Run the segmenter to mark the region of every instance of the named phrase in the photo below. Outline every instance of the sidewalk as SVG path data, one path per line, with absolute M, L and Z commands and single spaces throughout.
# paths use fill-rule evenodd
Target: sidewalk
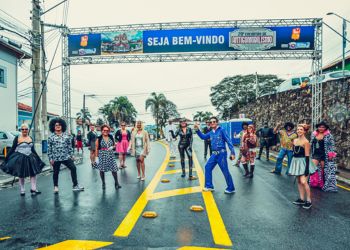
M 0 171 L 0 188 L 12 184 L 14 177 L 5 173 L 1 170 Z M 48 158 L 47 154 L 43 154 L 43 155 L 41 158 L 42 160 L 46 165 L 43 169 L 41 174 L 51 171 L 52 171 L 51 168 Z M 74 156 L 75 158 L 75 164 L 78 165 L 83 163 L 83 158 L 81 154 L 77 155 L 76 152 Z M 2 158 L 0 158 L 0 164 L 5 160 Z M 15 179 L 15 182 L 19 181 L 18 180 L 17 176 Z M 63 166 L 62 165 L 61 170 L 65 168 L 65 166 Z
M 338 182 L 340 182 L 350 186 L 350 171 L 349 171 L 342 169 L 337 169 L 337 175 L 336 177 Z M 278 156 L 278 152 L 270 150 L 270 161 L 275 162 L 276 162 L 277 156 Z M 285 157 L 283 162 L 283 166 L 287 166 L 287 157 Z M 266 154 L 265 149 L 262 154 L 262 157 L 266 157 Z

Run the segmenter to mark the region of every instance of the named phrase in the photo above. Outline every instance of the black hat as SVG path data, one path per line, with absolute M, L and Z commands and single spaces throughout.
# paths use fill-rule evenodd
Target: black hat
M 286 122 L 284 126 L 284 127 L 287 131 L 287 127 L 291 127 L 291 129 L 294 129 L 295 125 L 294 124 L 290 122 Z
M 316 128 L 321 127 L 319 126 L 324 126 L 328 131 L 329 127 L 327 123 L 323 121 L 322 121 L 320 122 L 317 124 L 316 123 Z
M 248 126 L 250 124 L 247 122 L 242 122 L 242 129 L 244 126 Z

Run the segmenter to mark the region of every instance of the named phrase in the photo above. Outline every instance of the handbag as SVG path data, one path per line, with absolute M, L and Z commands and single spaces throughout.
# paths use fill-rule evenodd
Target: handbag
M 319 169 L 314 173 L 310 175 L 309 182 L 310 186 L 316 188 L 320 188 L 322 189 L 324 185 L 324 171 L 325 170 L 317 168 Z

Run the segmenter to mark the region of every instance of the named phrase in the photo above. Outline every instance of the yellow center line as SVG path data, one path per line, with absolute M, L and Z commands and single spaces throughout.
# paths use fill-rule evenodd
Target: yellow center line
M 163 172 L 164 172 L 167 166 L 168 162 L 170 158 L 170 152 L 168 147 L 164 147 L 166 148 L 166 154 L 165 159 L 150 183 L 138 199 L 132 208 L 128 213 L 117 229 L 114 233 L 114 236 L 119 237 L 128 237 L 140 216 L 142 212 L 146 206 L 148 202 L 148 196 L 152 195 L 155 189 L 159 182 Z M 157 142 L 159 143 L 165 146 L 165 144 L 161 142 Z
M 182 169 L 177 169 L 173 170 L 169 170 L 164 172 L 163 174 L 166 175 L 171 174 L 182 173 Z M 187 169 L 184 171 L 189 172 L 189 170 Z M 197 170 L 195 169 L 192 170 L 193 172 Z
M 113 244 L 113 242 L 103 242 L 97 241 L 79 240 L 68 240 L 61 242 L 45 247 L 36 249 L 39 250 L 60 250 L 64 249 L 75 250 L 84 250 L 82 249 L 91 250 L 96 249 L 108 246 Z
M 8 236 L 4 237 L 2 237 L 1 236 L 0 241 L 2 241 L 12 238 Z
M 154 193 L 147 198 L 150 200 L 152 200 L 164 198 L 175 196 L 184 195 L 193 193 L 197 193 L 202 191 L 202 187 L 198 186 L 194 186 L 196 187 L 190 187 L 178 189 L 170 190 Z
M 215 244 L 219 245 L 228 246 L 232 246 L 232 242 L 227 231 L 220 213 L 217 206 L 214 198 L 212 192 L 202 192 L 202 194 L 206 208 L 207 213 L 212 233 Z M 204 174 L 197 157 L 194 151 L 193 156 L 194 165 L 197 170 L 197 172 L 201 187 L 204 187 Z
M 211 248 L 203 247 L 189 246 L 185 246 L 177 249 L 180 250 L 225 250 L 227 249 L 219 248 Z

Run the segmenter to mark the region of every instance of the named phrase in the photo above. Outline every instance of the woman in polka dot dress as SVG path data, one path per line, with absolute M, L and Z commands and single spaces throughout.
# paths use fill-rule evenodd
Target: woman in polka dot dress
M 116 161 L 114 154 L 115 143 L 113 137 L 114 136 L 109 135 L 110 129 L 108 125 L 103 125 L 101 128 L 102 134 L 96 141 L 96 147 L 95 162 L 93 168 L 100 170 L 100 175 L 102 183 L 102 187 L 104 190 L 106 186 L 105 183 L 105 172 L 111 171 L 115 181 L 115 188 L 117 189 L 121 188 L 118 181 L 118 177 L 117 173 L 118 169 Z

